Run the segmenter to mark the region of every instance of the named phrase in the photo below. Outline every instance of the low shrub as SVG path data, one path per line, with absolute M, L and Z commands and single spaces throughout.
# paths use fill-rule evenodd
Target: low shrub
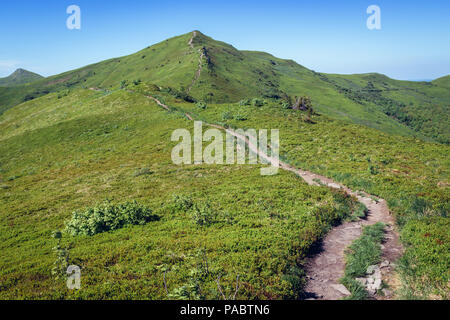
M 71 220 L 66 224 L 66 231 L 72 235 L 86 235 L 91 236 L 100 233 L 119 229 L 127 225 L 142 225 L 154 220 L 158 220 L 157 216 L 153 215 L 151 209 L 135 201 L 130 201 L 119 204 L 114 204 L 107 200 L 100 204 L 94 207 L 87 208 L 84 210 L 73 212 Z
M 172 200 L 174 208 L 177 210 L 182 211 L 187 211 L 193 207 L 194 203 L 192 199 L 188 196 L 180 195 L 174 195 Z
M 244 99 L 239 101 L 239 106 L 247 106 L 251 105 L 251 103 L 249 99 Z
M 258 99 L 259 98 L 254 98 L 252 101 L 252 105 L 258 107 L 260 107 L 264 105 L 264 100 Z
M 203 102 L 198 102 L 196 105 L 197 107 L 203 110 L 205 110 L 207 108 L 207 104 Z
M 234 117 L 232 113 L 228 111 L 225 111 L 222 115 L 222 120 L 232 120 Z
M 208 202 L 204 202 L 199 204 L 194 204 L 191 211 L 190 211 L 192 218 L 197 225 L 201 226 L 208 226 L 216 222 L 217 218 L 217 213 L 211 206 Z

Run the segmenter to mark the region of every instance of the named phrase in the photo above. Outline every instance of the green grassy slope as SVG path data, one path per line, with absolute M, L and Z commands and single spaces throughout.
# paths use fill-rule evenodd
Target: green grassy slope
M 261 107 L 224 104 L 210 105 L 203 109 L 195 105 L 166 98 L 166 103 L 205 121 L 238 128 L 280 128 L 280 139 L 282 158 L 298 167 L 310 170 L 332 178 L 356 190 L 362 190 L 386 199 L 397 220 L 406 252 L 401 262 L 404 291 L 404 297 L 448 297 L 449 265 L 450 240 L 448 236 L 449 221 L 448 216 L 450 200 L 450 150 L 448 146 L 436 143 L 428 143 L 417 139 L 389 135 L 373 129 L 340 121 L 332 120 L 325 116 L 315 115 L 312 123 L 304 122 L 306 114 L 293 110 L 287 110 L 277 103 L 269 103 Z M 148 94 L 143 85 L 140 85 L 143 94 Z
M 238 298 L 294 298 L 305 282 L 302 261 L 312 244 L 322 236 L 334 222 L 351 213 L 355 203 L 325 188 L 308 186 L 300 179 L 285 171 L 271 177 L 261 177 L 257 166 L 177 166 L 172 164 L 170 135 L 175 128 L 188 128 L 192 133 L 192 123 L 183 116 L 186 111 L 209 122 L 244 128 L 280 128 L 282 158 L 296 165 L 331 177 L 357 190 L 363 190 L 387 199 L 402 229 L 402 238 L 407 250 L 403 260 L 406 294 L 410 296 L 448 296 L 448 248 L 449 161 L 450 149 L 444 145 L 388 135 L 376 130 L 316 115 L 311 123 L 304 122 L 304 113 L 282 108 L 277 101 L 260 107 L 210 103 L 205 110 L 142 83 L 127 85 L 128 90 L 103 91 L 76 89 L 62 93 L 53 93 L 18 106 L 0 115 L 0 280 L 0 296 L 4 298 L 167 298 L 162 281 L 165 270 L 169 292 L 198 297 L 197 285 L 204 289 L 203 298 L 220 298 L 214 279 L 220 274 L 225 289 L 230 295 L 238 274 L 242 285 Z M 56 244 L 50 232 L 63 228 L 73 210 L 97 204 L 107 198 L 117 201 L 137 200 L 150 206 L 161 219 L 142 226 L 134 226 L 89 237 L 63 236 L 63 244 L 70 248 L 70 262 L 82 266 L 82 290 L 75 294 L 65 289 L 64 282 L 52 279 L 51 270 L 56 257 L 51 248 Z M 187 195 L 200 205 L 211 203 L 215 222 L 210 226 L 198 227 L 189 210 L 174 210 L 172 198 L 176 194 Z M 182 112 L 167 112 L 146 98 L 147 94 L 157 95 L 171 106 Z M 206 256 L 211 271 L 207 274 L 202 266 Z
M 20 85 L 32 82 L 43 78 L 43 77 L 35 73 L 22 69 L 19 68 L 10 75 L 8 77 L 0 78 L 0 87 L 7 87 Z
M 449 76 L 445 76 L 437 79 L 431 82 L 434 84 L 443 87 L 450 88 L 450 74 Z
M 383 75 L 377 74 L 365 74 L 361 75 L 327 75 L 326 77 L 344 94 L 354 101 L 363 105 L 368 104 L 375 105 L 377 109 L 381 111 L 416 131 L 439 142 L 446 143 L 450 143 L 450 121 L 449 117 L 450 109 L 450 88 L 447 84 L 446 77 L 430 82 L 422 82 L 402 81 L 391 79 Z
M 215 280 L 220 275 L 221 285 L 226 295 L 232 295 L 239 274 L 240 288 L 237 299 L 296 298 L 305 280 L 301 262 L 312 245 L 335 223 L 356 209 L 354 200 L 326 188 L 309 186 L 291 173 L 281 172 L 276 176 L 262 177 L 257 166 L 239 165 L 211 166 L 176 166 L 171 161 L 171 150 L 176 143 L 170 141 L 172 131 L 180 127 L 193 131 L 193 123 L 177 113 L 167 112 L 143 96 L 122 90 L 110 92 L 76 89 L 63 96 L 53 93 L 20 105 L 0 115 L 0 297 L 8 299 L 32 298 L 135 299 L 167 299 L 163 283 L 165 271 L 169 293 L 183 297 L 221 299 Z M 136 200 L 149 206 L 160 219 L 141 226 L 133 226 L 92 236 L 63 236 L 62 245 L 69 248 L 69 263 L 82 267 L 81 291 L 69 291 L 62 280 L 55 280 L 51 272 L 56 256 L 52 249 L 57 243 L 51 236 L 53 230 L 61 230 L 73 211 L 102 202 L 106 197 L 118 202 Z M 196 224 L 192 211 L 174 209 L 173 195 L 189 196 L 201 209 L 208 202 L 211 206 L 212 225 L 206 226 Z M 205 258 L 209 265 L 205 271 Z
M 112 59 L 78 69 L 15 88 L 0 88 L 0 113 L 19 103 L 56 91 L 64 90 L 68 88 L 91 87 L 115 88 L 124 80 L 130 82 L 138 79 L 185 92 L 194 84 L 188 93 L 197 100 L 216 103 L 235 102 L 245 98 L 261 97 L 270 98 L 282 98 L 288 96 L 310 95 L 317 110 L 336 119 L 347 120 L 394 134 L 414 136 L 424 139 L 428 138 L 447 143 L 449 135 L 448 116 L 448 106 L 450 99 L 450 88 L 432 83 L 417 83 L 393 80 L 380 75 L 339 76 L 316 73 L 290 60 L 279 59 L 263 52 L 239 51 L 230 45 L 213 39 L 198 32 L 193 42 L 194 50 L 188 44 L 193 32 L 169 39 L 128 56 Z M 199 66 L 199 58 L 201 53 L 205 54 L 201 64 L 202 69 L 197 81 L 193 82 Z M 380 92 L 364 91 L 370 81 Z

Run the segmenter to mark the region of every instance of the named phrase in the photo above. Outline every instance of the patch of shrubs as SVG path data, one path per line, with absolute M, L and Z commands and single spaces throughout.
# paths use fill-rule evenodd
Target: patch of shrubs
M 252 105 L 256 107 L 260 107 L 264 105 L 265 103 L 265 101 L 257 98 L 253 98 L 255 99 L 252 99 Z
M 172 201 L 175 209 L 180 211 L 182 210 L 186 211 L 192 208 L 192 207 L 194 203 L 192 199 L 188 196 L 180 195 L 174 195 Z
M 205 110 L 207 108 L 207 104 L 203 102 L 198 102 L 196 105 L 197 107 L 203 110 Z
M 192 200 L 189 196 L 179 195 L 174 195 L 172 201 L 173 208 L 177 211 L 182 211 L 187 212 L 195 223 L 200 226 L 208 226 L 217 222 L 219 222 L 219 213 L 211 206 L 209 202 L 205 201 L 197 203 Z M 227 212 L 228 213 L 222 214 L 225 222 L 231 224 L 232 222 L 232 218 L 231 214 Z
M 262 99 L 256 98 L 255 98 L 251 100 L 249 99 L 244 99 L 239 101 L 239 106 L 248 106 L 252 105 L 253 106 L 260 107 L 266 104 L 266 101 Z
M 128 84 L 126 80 L 122 80 L 120 83 L 120 88 L 122 89 L 126 88 Z
M 168 88 L 164 88 L 162 91 L 167 93 L 178 99 L 181 99 L 187 102 L 191 103 L 195 103 L 197 102 L 195 98 L 192 97 L 185 92 L 181 91 L 179 91 L 170 87 L 166 87 Z
M 116 230 L 122 228 L 127 225 L 143 225 L 151 221 L 159 220 L 158 216 L 154 215 L 151 209 L 135 201 L 130 201 L 119 204 L 115 204 L 108 200 L 94 207 L 90 207 L 83 210 L 73 212 L 71 220 L 66 225 L 66 231 L 72 235 L 86 235 L 91 236 L 99 233 Z
M 222 120 L 232 120 L 234 118 L 233 114 L 229 111 L 225 111 L 222 115 Z
M 222 120 L 226 121 L 227 120 L 231 120 L 244 121 L 248 119 L 247 115 L 243 112 L 240 110 L 239 110 L 235 113 L 234 113 L 230 111 L 225 111 L 222 115 Z
M 247 106 L 251 105 L 251 103 L 249 99 L 244 99 L 240 101 L 239 100 L 239 105 L 242 106 Z
M 208 226 L 216 222 L 218 214 L 217 213 L 211 206 L 208 202 L 203 202 L 199 204 L 194 204 L 191 211 L 190 211 L 192 218 L 197 225 L 201 226 Z

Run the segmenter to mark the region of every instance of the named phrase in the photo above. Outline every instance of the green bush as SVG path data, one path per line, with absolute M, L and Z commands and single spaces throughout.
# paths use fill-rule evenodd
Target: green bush
M 120 83 L 120 88 L 123 89 L 127 87 L 127 80 L 122 80 Z
M 205 110 L 207 108 L 207 104 L 203 102 L 198 102 L 196 105 L 197 107 L 203 110 Z
M 238 121 L 244 121 L 248 119 L 246 115 L 243 113 L 239 111 L 238 113 L 234 115 L 234 119 Z
M 217 212 L 212 208 L 208 202 L 198 204 L 194 204 L 191 211 L 191 215 L 195 223 L 199 225 L 200 226 L 208 226 L 216 222 L 217 218 Z
M 240 106 L 247 106 L 251 105 L 251 103 L 249 99 L 242 99 L 244 100 L 240 100 L 239 103 Z
M 233 114 L 229 111 L 225 111 L 222 115 L 222 120 L 232 120 L 234 118 Z
M 158 220 L 157 216 L 153 215 L 151 209 L 135 201 L 127 202 L 120 204 L 114 204 L 109 201 L 105 201 L 97 206 L 80 211 L 74 211 L 71 219 L 66 226 L 66 231 L 72 235 L 87 235 L 91 236 L 100 233 L 119 229 L 127 225 L 142 225 L 154 220 Z
M 174 195 L 172 201 L 175 209 L 181 211 L 187 211 L 192 208 L 192 207 L 194 204 L 193 200 L 188 196 L 180 195 Z
M 252 105 L 258 107 L 260 107 L 264 105 L 264 100 L 258 99 L 259 98 L 254 98 L 252 101 Z

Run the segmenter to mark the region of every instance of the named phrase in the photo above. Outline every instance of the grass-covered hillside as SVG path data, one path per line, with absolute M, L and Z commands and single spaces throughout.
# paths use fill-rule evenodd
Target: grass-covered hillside
M 43 78 L 43 77 L 35 73 L 22 69 L 19 68 L 10 75 L 8 77 L 0 78 L 0 87 L 8 87 L 20 85 L 32 82 Z
M 282 157 L 293 164 L 334 178 L 357 190 L 363 190 L 387 199 L 399 223 L 406 252 L 402 259 L 403 295 L 409 297 L 447 297 L 449 276 L 448 206 L 449 202 L 449 148 L 443 145 L 386 134 L 376 130 L 316 115 L 308 122 L 306 113 L 286 109 L 276 100 L 230 104 L 206 104 L 188 103 L 169 90 L 143 83 L 129 84 L 122 89 L 99 91 L 80 89 L 46 95 L 15 107 L 0 116 L 0 248 L 0 298 L 221 298 L 216 279 L 220 277 L 220 287 L 229 298 L 234 295 L 237 276 L 239 283 L 237 298 L 295 298 L 301 296 L 305 277 L 303 260 L 313 244 L 335 223 L 360 209 L 355 201 L 327 188 L 309 186 L 292 174 L 281 171 L 275 176 L 260 176 L 258 166 L 240 165 L 175 166 L 171 160 L 171 134 L 174 129 L 187 127 L 192 133 L 193 123 L 184 116 L 185 112 L 209 122 L 244 128 L 279 128 Z M 67 291 L 64 281 L 51 272 L 66 264 L 76 264 L 82 268 L 82 291 Z M 95 212 L 100 221 L 94 229 L 86 229 L 91 223 L 83 218 L 85 212 Z M 145 96 L 157 96 L 174 109 L 168 113 Z M 53 249 L 59 242 L 51 236 L 55 230 L 63 230 L 58 250 Z M 131 222 L 125 226 L 114 217 L 125 213 Z M 141 216 L 136 226 L 132 221 L 137 214 Z M 137 201 L 139 210 L 127 201 Z M 109 222 L 100 219 L 104 213 Z
M 450 140 L 450 122 L 449 118 L 450 104 L 450 100 L 449 93 L 450 87 L 445 79 L 446 77 L 430 82 L 424 82 L 402 81 L 392 79 L 380 74 L 365 74 L 361 75 L 330 75 L 326 76 L 328 81 L 334 85 L 340 92 L 359 104 L 364 105 L 370 103 L 374 105 L 385 114 L 417 132 L 433 139 L 438 142 L 449 144 Z
M 197 166 L 177 166 L 172 163 L 171 150 L 176 143 L 170 141 L 172 131 L 178 128 L 193 129 L 193 123 L 177 113 L 169 113 L 142 95 L 121 90 L 110 92 L 76 89 L 63 96 L 54 93 L 22 104 L 4 113 L 0 118 L 0 298 L 133 298 L 137 299 L 198 298 L 221 299 L 216 281 L 220 275 L 220 287 L 228 297 L 234 295 L 237 276 L 239 280 L 238 299 L 264 298 L 297 298 L 306 279 L 301 262 L 310 248 L 330 227 L 359 208 L 355 200 L 323 187 L 310 187 L 293 174 L 282 172 L 275 176 L 261 176 L 258 166 L 245 165 Z M 82 290 L 75 292 L 65 288 L 65 280 L 52 273 L 67 264 L 76 264 L 82 268 Z M 93 208 L 97 216 L 106 213 L 109 222 L 91 229 L 81 229 L 88 226 L 82 218 L 86 208 Z M 123 225 L 116 217 L 114 211 L 129 220 L 137 219 L 139 225 Z M 52 237 L 57 230 L 63 231 L 59 250 L 55 250 L 59 240 Z M 126 201 L 137 201 L 144 209 L 131 204 Z M 108 198 L 111 205 L 103 204 Z M 164 284 L 164 274 L 166 279 L 167 293 Z
M 185 113 L 205 122 L 237 128 L 280 129 L 281 157 L 294 166 L 327 176 L 350 187 L 386 199 L 398 225 L 406 254 L 398 262 L 403 290 L 397 296 L 412 298 L 448 298 L 450 247 L 448 213 L 450 209 L 450 158 L 448 113 L 450 96 L 448 76 L 429 82 L 396 81 L 380 74 L 334 75 L 314 72 L 292 61 L 280 59 L 263 52 L 240 51 L 229 45 L 195 32 L 172 38 L 128 56 L 112 59 L 54 76 L 11 87 L 0 87 L 0 298 L 125 298 L 162 299 L 167 298 L 216 299 L 233 297 L 238 282 L 237 299 L 276 299 L 301 297 L 305 280 L 304 259 L 314 245 L 331 227 L 362 209 L 356 200 L 325 187 L 308 186 L 301 178 L 283 171 L 274 176 L 261 176 L 258 165 L 174 165 L 171 159 L 172 148 L 171 135 L 175 129 L 185 128 L 193 133 L 193 123 Z M 68 263 L 82 267 L 82 291 L 69 291 L 58 276 Z M 295 96 L 310 96 L 315 113 L 289 109 Z M 156 97 L 170 106 L 170 111 L 161 108 L 149 96 Z
M 385 199 L 396 218 L 406 250 L 401 262 L 403 282 L 403 297 L 448 297 L 449 265 L 450 240 L 448 236 L 449 224 L 448 216 L 450 200 L 450 147 L 437 143 L 428 143 L 417 139 L 386 134 L 374 129 L 331 119 L 323 115 L 314 115 L 309 122 L 307 113 L 295 110 L 287 109 L 276 100 L 244 100 L 234 104 L 196 104 L 177 101 L 169 97 L 165 97 L 165 102 L 183 113 L 187 112 L 197 118 L 209 122 L 237 128 L 280 128 L 281 155 L 285 160 L 298 167 L 322 174 L 343 183 L 354 190 L 362 190 Z M 145 95 L 160 95 L 163 93 L 151 91 L 153 87 L 141 84 L 130 88 Z
M 342 76 L 317 73 L 302 66 L 291 60 L 279 59 L 267 53 L 251 51 L 240 51 L 230 45 L 213 39 L 197 31 L 195 38 L 193 32 L 172 38 L 125 57 L 111 59 L 15 88 L 0 88 L 0 113 L 18 104 L 52 92 L 72 88 L 88 88 L 95 87 L 110 88 L 123 81 L 131 82 L 139 80 L 171 88 L 196 100 L 212 103 L 229 103 L 252 97 L 274 98 L 288 100 L 298 96 L 308 95 L 312 98 L 318 111 L 333 118 L 350 121 L 391 133 L 448 143 L 450 135 L 448 117 L 450 94 L 450 88 L 442 84 L 444 80 L 427 83 L 419 83 L 393 80 L 381 75 L 366 75 Z

